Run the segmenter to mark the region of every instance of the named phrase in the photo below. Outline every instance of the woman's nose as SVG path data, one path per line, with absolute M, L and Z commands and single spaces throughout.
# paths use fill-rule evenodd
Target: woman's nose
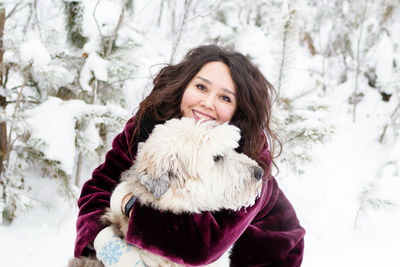
M 215 109 L 215 98 L 214 96 L 210 94 L 210 95 L 205 96 L 202 100 L 200 104 L 204 106 L 204 107 L 208 109 L 213 110 Z

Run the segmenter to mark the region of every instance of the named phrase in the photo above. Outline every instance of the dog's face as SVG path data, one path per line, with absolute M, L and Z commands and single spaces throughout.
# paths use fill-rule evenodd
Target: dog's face
M 214 122 L 197 122 L 190 118 L 168 120 L 164 125 L 157 125 L 145 143 L 140 143 L 135 166 L 136 172 L 141 178 L 141 182 L 156 198 L 159 207 L 179 211 L 198 212 L 206 210 L 218 210 L 223 208 L 234 209 L 252 205 L 261 191 L 263 171 L 256 162 L 245 155 L 237 153 L 234 149 L 238 146 L 238 142 L 240 138 L 240 132 L 237 127 L 227 124 L 220 125 Z

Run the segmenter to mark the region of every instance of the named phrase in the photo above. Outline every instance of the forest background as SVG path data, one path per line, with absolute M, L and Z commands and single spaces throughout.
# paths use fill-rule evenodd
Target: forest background
M 166 64 L 178 62 L 189 49 L 199 45 L 213 43 L 240 51 L 252 59 L 276 88 L 278 94 L 274 109 L 274 128 L 284 141 L 284 148 L 278 160 L 279 172 L 273 170 L 276 178 L 295 208 L 302 224 L 306 229 L 304 267 L 334 266 L 399 266 L 398 245 L 400 238 L 400 140 L 400 0 L 394 0 L 263 0 L 244 1 L 232 0 L 210 1 L 180 0 L 1 0 L 0 5 L 0 244 L 2 266 L 66 266 L 67 260 L 72 257 L 75 237 L 76 203 L 82 185 L 91 175 L 92 170 L 102 162 L 114 136 L 123 129 L 125 123 L 136 111 L 138 104 L 151 89 L 151 80 L 160 68 Z

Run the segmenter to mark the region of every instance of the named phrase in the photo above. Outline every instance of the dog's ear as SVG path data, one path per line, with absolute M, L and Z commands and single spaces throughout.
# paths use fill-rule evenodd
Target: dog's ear
M 159 177 L 155 178 L 156 177 L 150 177 L 146 175 L 142 176 L 141 178 L 141 182 L 147 189 L 149 191 L 153 194 L 155 198 L 160 198 L 168 189 L 170 184 L 169 177 L 167 173 L 162 173 Z
M 222 150 L 222 151 L 227 148 L 229 148 L 234 149 L 238 147 L 238 143 L 240 139 L 240 129 L 237 127 L 233 125 L 227 124 L 229 123 L 225 123 L 223 124 L 215 125 L 211 131 L 209 133 L 210 136 L 212 136 L 214 142 L 213 145 L 216 146 L 217 150 Z

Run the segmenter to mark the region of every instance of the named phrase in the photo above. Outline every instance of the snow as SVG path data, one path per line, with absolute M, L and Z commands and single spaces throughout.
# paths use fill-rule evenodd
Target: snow
M 397 101 L 395 94 L 388 103 L 382 101 L 378 90 L 372 88 L 360 89 L 365 96 L 357 107 L 356 123 L 352 121 L 352 107 L 347 101 L 354 87 L 354 75 L 349 71 L 346 83 L 338 85 L 334 79 L 327 82 L 329 89 L 324 97 L 303 97 L 293 104 L 293 108 L 301 108 L 311 103 L 329 106 L 329 112 L 323 113 L 298 111 L 308 119 L 302 123 L 310 128 L 321 127 L 332 128 L 335 133 L 322 143 L 313 145 L 309 152 L 313 161 L 304 165 L 300 174 L 281 167 L 277 181 L 295 208 L 301 223 L 306 230 L 303 267 L 371 266 L 399 267 L 398 252 L 400 236 L 400 152 L 400 141 L 390 129 L 381 144 L 379 138 Z M 0 224 L 0 265 L 9 267 L 32 266 L 52 267 L 65 266 L 73 254 L 76 233 L 75 226 L 78 211 L 76 203 L 80 188 L 74 186 L 75 198 L 66 200 L 56 179 L 44 178 L 33 169 L 27 177 L 26 182 L 32 189 L 26 192 L 35 204 L 31 210 L 19 213 L 11 225 Z M 137 68 L 132 79 L 126 81 L 122 86 L 128 109 L 135 110 L 151 85 L 151 79 L 169 58 L 173 45 L 168 23 L 163 23 L 159 28 L 147 26 L 155 23 L 159 13 L 159 3 L 155 1 L 135 1 L 134 15 L 128 26 L 120 28 L 118 43 L 129 37 L 133 38 L 138 46 L 128 51 L 130 57 Z M 207 27 L 210 18 L 192 15 L 191 25 L 183 36 L 176 58 L 181 57 L 187 49 L 209 39 L 227 36 L 226 44 L 235 44 L 236 49 L 251 56 L 270 80 L 276 80 L 277 65 L 275 51 L 281 49 L 273 34 L 266 35 L 266 27 L 262 29 L 253 26 L 243 27 L 235 14 L 229 13 L 227 18 L 236 26 L 235 30 L 219 22 Z M 73 174 L 76 153 L 75 142 L 75 119 L 88 111 L 87 106 L 82 100 L 64 101 L 55 97 L 49 97 L 45 102 L 27 113 L 29 126 L 33 137 L 39 137 L 47 143 L 45 153 L 47 158 L 60 161 L 63 169 L 69 174 Z M 81 52 L 86 52 L 88 57 L 81 69 L 79 79 L 82 89 L 91 92 L 92 88 L 89 83 L 93 76 L 102 81 L 109 80 L 109 62 L 99 56 L 100 33 L 93 16 L 94 8 L 102 36 L 111 34 L 118 19 L 121 7 L 108 0 L 103 0 L 96 6 L 97 1 L 82 1 L 86 9 L 83 19 L 83 34 L 90 39 Z M 292 63 L 287 70 L 285 86 L 292 89 L 281 93 L 286 97 L 295 98 L 312 88 L 319 73 L 311 73 L 310 70 L 320 70 L 324 63 L 327 77 L 339 71 L 319 55 L 312 57 L 300 48 L 291 50 Z M 38 35 L 30 34 L 17 50 L 6 50 L 5 62 L 19 56 L 24 64 L 34 63 L 33 67 L 44 72 L 56 71 L 52 78 L 58 80 L 57 86 L 67 85 L 75 77 L 63 67 L 55 65 L 53 55 Z M 389 84 L 394 88 L 398 78 L 390 66 L 397 49 L 388 36 L 382 35 L 380 43 L 370 56 L 371 62 L 375 61 L 380 85 Z M 320 38 L 316 43 L 316 49 L 320 51 L 330 42 L 334 24 L 340 24 L 335 21 L 321 25 Z M 90 124 L 85 132 L 88 147 L 97 147 L 99 140 L 94 124 Z M 366 191 L 369 199 L 386 201 L 393 204 L 377 208 L 361 201 Z M 93 110 L 109 109 L 115 114 L 127 117 L 128 111 L 110 106 L 93 106 Z M 88 179 L 97 162 L 91 162 L 84 166 L 82 179 Z M 10 84 L 17 86 L 22 79 L 18 77 L 10 80 Z M 296 145 L 291 152 L 298 154 L 305 148 Z M 364 76 L 360 75 L 359 84 L 367 84 Z M 393 41 L 400 32 L 391 30 Z M 344 14 L 349 13 L 350 6 L 343 6 Z M 233 2 L 226 2 L 227 7 L 234 9 Z M 166 22 L 168 14 L 164 14 L 161 22 Z M 281 31 L 273 25 L 271 31 Z M 193 26 L 199 24 L 204 32 Z M 208 12 L 208 5 L 202 8 Z
M 99 80 L 103 81 L 107 81 L 108 79 L 107 66 L 108 68 L 108 61 L 102 58 L 95 52 L 90 52 L 81 71 L 79 81 L 81 86 L 83 90 L 85 90 L 89 92 L 92 92 L 92 88 L 89 84 L 90 80 L 91 80 L 93 75 Z
M 392 70 L 391 68 L 393 63 L 391 59 L 392 57 L 393 59 L 393 47 L 388 36 L 386 35 L 387 34 L 383 35 L 382 40 L 379 44 L 377 48 L 375 56 L 377 61 L 376 66 L 376 73 L 379 78 L 383 81 L 387 81 L 392 82 L 395 78 L 393 74 L 392 75 Z
M 41 39 L 34 38 L 28 41 L 27 41 L 21 45 L 20 53 L 22 61 L 26 64 L 33 63 L 38 64 L 36 65 L 42 66 L 46 65 L 50 62 L 51 58 L 46 48 L 40 40 Z
M 83 101 L 76 100 L 65 102 L 58 98 L 54 97 L 50 97 L 47 101 L 38 107 L 32 110 L 28 122 L 32 128 L 32 133 L 33 137 L 40 137 L 47 141 L 46 155 L 52 159 L 59 160 L 68 174 L 72 174 L 74 159 L 71 155 L 75 155 L 75 125 L 74 114 L 77 114 L 85 108 Z
M 118 20 L 121 8 L 117 5 L 111 1 L 107 0 L 108 1 L 82 1 L 83 6 L 84 4 L 85 11 L 83 15 L 83 35 L 88 37 L 89 41 L 85 44 L 84 51 L 88 52 L 92 52 L 100 50 L 99 42 L 103 36 L 111 36 L 115 26 Z
M 27 182 L 32 186 L 39 189 L 31 192 L 31 196 L 42 204 L 25 214 L 17 214 L 18 218 L 13 222 L 12 226 L 0 226 L 0 233 L 1 239 L 0 246 L 2 262 L 1 266 L 17 267 L 30 265 L 35 266 L 65 266 L 73 251 L 71 250 L 73 246 L 75 237 L 75 222 L 77 214 L 77 209 L 70 201 L 66 201 L 57 190 L 58 186 L 57 182 L 54 180 L 43 179 L 39 177 L 34 177 Z
M 400 159 L 399 141 L 395 147 L 388 147 L 378 143 L 377 138 L 383 129 L 378 116 L 372 116 L 369 112 L 371 107 L 382 106 L 378 97 L 374 95 L 374 100 L 367 101 L 360 103 L 360 111 L 357 123 L 353 123 L 345 110 L 344 103 L 340 103 L 338 95 L 331 96 L 334 101 L 339 103 L 331 107 L 331 114 L 328 120 L 335 125 L 335 135 L 327 143 L 313 147 L 313 162 L 307 166 L 304 174 L 297 177 L 284 177 L 279 183 L 295 207 L 300 220 L 307 231 L 305 238 L 305 252 L 303 266 L 398 266 L 398 247 L 397 243 L 400 237 L 400 231 L 398 227 L 400 220 L 400 209 L 396 206 L 375 210 L 370 207 L 357 218 L 357 212 L 360 206 L 359 198 L 363 189 L 374 183 L 380 184 L 377 197 L 390 200 L 396 204 L 400 204 L 398 167 L 387 163 Z

